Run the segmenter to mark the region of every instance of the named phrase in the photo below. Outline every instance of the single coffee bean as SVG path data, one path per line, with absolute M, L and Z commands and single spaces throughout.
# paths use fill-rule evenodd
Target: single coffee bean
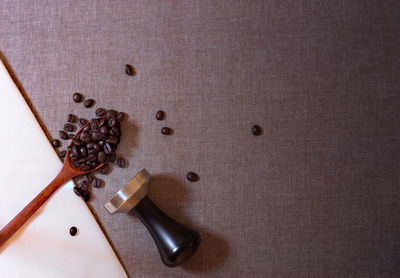
M 103 108 L 97 108 L 95 111 L 95 115 L 99 117 L 104 116 L 106 112 L 107 111 Z
M 62 150 L 61 152 L 60 150 L 59 157 L 65 157 L 66 154 L 66 150 Z
M 122 112 L 119 112 L 117 116 L 117 119 L 121 122 L 124 120 L 125 116 L 126 115 Z
M 97 178 L 94 178 L 91 182 L 92 187 L 96 188 L 100 188 L 102 185 L 102 180 Z
M 108 134 L 108 127 L 107 126 L 103 126 L 99 129 L 100 133 L 104 134 Z
M 98 128 L 98 121 L 96 119 L 92 119 L 91 121 L 90 119 L 90 126 L 92 130 L 97 130 Z
M 80 170 L 84 172 L 89 171 L 91 169 L 91 165 L 89 165 L 86 163 L 81 163 L 79 166 Z
M 87 155 L 87 151 L 86 147 L 81 147 L 80 149 L 80 153 L 81 157 L 86 157 Z
M 113 162 L 111 163 L 115 162 L 116 158 L 116 154 L 114 154 L 116 153 L 112 154 L 110 158 L 110 162 Z
M 114 126 L 115 127 L 111 127 L 110 131 L 109 129 L 109 134 L 113 136 L 119 136 L 120 134 L 120 129 L 118 127 Z
M 117 125 L 117 119 L 113 117 L 111 118 L 109 118 L 108 121 L 108 126 L 113 127 Z
M 169 127 L 164 127 L 161 129 L 161 133 L 164 135 L 169 135 L 173 132 L 172 131 Z
M 75 125 L 68 123 L 67 122 L 64 126 L 64 130 L 68 132 L 73 132 L 75 129 Z
M 70 228 L 69 232 L 71 236 L 75 236 L 77 233 L 77 228 L 73 226 L 73 227 Z
M 125 168 L 126 166 L 126 162 L 124 158 L 118 158 L 117 161 L 117 165 L 121 168 Z
M 80 135 L 80 140 L 84 142 L 85 143 L 89 143 L 91 140 L 91 136 L 90 134 L 86 132 L 82 132 Z
M 89 162 L 93 162 L 97 160 L 97 155 L 95 154 L 89 154 L 88 156 L 88 160 Z
M 112 118 L 116 118 L 118 114 L 118 112 L 114 110 L 108 110 L 106 113 L 106 115 L 107 119 Z
M 100 151 L 97 155 L 97 160 L 101 163 L 102 163 L 106 160 L 107 156 L 103 151 Z
M 59 135 L 61 139 L 65 140 L 69 139 L 69 138 L 68 134 L 64 131 L 59 131 Z
M 92 99 L 86 99 L 88 100 L 84 101 L 84 107 L 89 108 L 93 106 L 94 102 L 94 100 Z
M 105 140 L 107 137 L 107 135 L 99 132 L 97 131 L 96 131 L 92 133 L 91 137 L 92 141 L 97 142 L 103 140 Z
M 192 172 L 188 172 L 186 176 L 186 177 L 189 181 L 193 182 L 197 181 L 199 177 L 198 176 L 196 173 Z
M 83 141 L 78 137 L 76 138 L 74 138 L 72 142 L 74 143 L 72 144 L 79 146 L 83 144 Z
M 105 143 L 103 147 L 105 153 L 108 155 L 112 154 L 114 152 L 114 148 L 113 145 L 112 145 L 109 143 Z
M 258 125 L 254 125 L 252 128 L 252 134 L 256 136 L 260 136 L 262 133 L 262 128 Z
M 86 163 L 87 162 L 89 158 L 87 157 L 82 157 L 84 158 L 80 158 L 80 159 L 76 161 L 81 164 L 83 163 Z
M 81 127 L 88 123 L 88 120 L 84 119 L 85 118 L 81 118 L 78 120 L 78 124 L 80 128 Z
M 94 143 L 93 146 L 93 148 L 97 154 L 100 150 L 101 152 L 102 147 L 98 144 Z
M 70 123 L 74 123 L 76 121 L 76 117 L 74 115 L 70 114 L 68 114 L 67 118 L 67 122 Z
M 61 142 L 57 139 L 53 139 L 52 142 L 52 146 L 56 148 L 60 147 L 61 146 Z
M 82 101 L 83 98 L 81 94 L 79 93 L 75 93 L 74 92 L 73 97 L 74 102 L 78 103 Z
M 164 120 L 165 114 L 165 112 L 161 110 L 157 111 L 156 115 L 156 119 L 160 121 L 163 120 Z
M 100 168 L 99 169 L 99 173 L 103 175 L 107 175 L 109 173 L 110 167 L 106 164 L 105 164 Z
M 117 145 L 119 141 L 119 138 L 114 136 L 109 136 L 106 140 L 106 142 L 111 143 L 109 144 Z
M 80 188 L 76 186 L 73 188 L 74 193 L 78 196 L 82 197 L 83 193 L 83 190 Z
M 128 64 L 126 64 L 125 67 L 125 73 L 130 76 L 134 76 L 136 73 L 136 72 L 133 66 Z

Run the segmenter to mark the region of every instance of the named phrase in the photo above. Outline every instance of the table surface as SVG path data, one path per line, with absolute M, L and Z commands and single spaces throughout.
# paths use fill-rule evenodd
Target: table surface
M 397 277 L 400 271 L 399 204 L 400 116 L 400 40 L 399 1 L 393 1 L 161 1 L 5 1 L 0 2 L 0 51 L 49 137 L 57 137 L 69 113 L 90 117 L 94 111 L 72 102 L 72 93 L 76 91 L 96 100 L 96 107 L 113 108 L 127 113 L 122 142 L 119 151 L 130 163 L 124 170 L 114 166 L 112 173 L 103 177 L 106 187 L 94 190 L 90 205 L 131 277 Z M 172 269 L 162 266 L 152 238 L 135 216 L 124 214 L 110 216 L 103 206 L 110 197 L 144 166 L 154 175 L 148 194 L 164 211 L 181 222 L 200 231 L 203 241 L 196 255 L 183 266 Z M 188 170 L 198 173 L 201 179 L 193 184 L 184 178 Z M 133 78 L 124 74 L 124 66 L 127 62 L 135 67 L 137 73 Z M 257 137 L 250 133 L 254 123 L 263 127 L 263 134 Z M 160 108 L 168 114 L 164 121 L 156 121 L 155 114 Z M 164 137 L 159 130 L 164 126 L 172 127 L 173 135 Z

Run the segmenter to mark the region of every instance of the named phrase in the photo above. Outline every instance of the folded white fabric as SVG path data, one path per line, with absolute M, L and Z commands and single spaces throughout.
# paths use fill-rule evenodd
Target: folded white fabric
M 27 277 L 54 278 L 70 277 L 117 278 L 127 276 L 119 261 L 93 216 L 84 202 L 73 193 L 73 184 L 71 180 L 55 193 L 44 205 L 5 245 L 0 248 L 0 277 L 15 278 Z M 0 116 L 2 128 L 0 135 L 0 230 L 56 176 L 62 164 L 42 130 L 24 99 L 10 77 L 4 65 L 0 61 Z M 78 232 L 76 236 L 70 236 L 69 231 L 72 226 L 78 227 Z

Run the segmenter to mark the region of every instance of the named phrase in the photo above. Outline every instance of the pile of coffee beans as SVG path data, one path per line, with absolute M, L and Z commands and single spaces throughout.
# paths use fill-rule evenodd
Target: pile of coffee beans
M 66 150 L 59 150 L 59 157 L 64 160 L 68 149 L 68 153 L 72 166 L 78 168 L 83 172 L 88 172 L 98 168 L 95 172 L 106 176 L 110 171 L 109 162 L 113 163 L 117 160 L 117 166 L 123 168 L 127 167 L 127 163 L 125 159 L 116 155 L 116 150 L 121 138 L 121 123 L 125 117 L 124 113 L 113 110 L 108 110 L 104 108 L 96 108 L 95 113 L 96 117 L 90 120 L 84 118 L 80 118 L 72 114 L 68 114 L 66 123 L 64 124 L 63 129 L 59 131 L 59 137 L 63 140 L 71 140 Z M 74 192 L 86 201 L 90 201 L 90 188 L 98 188 L 103 187 L 104 182 L 90 173 L 89 173 L 73 179 L 77 185 L 74 188 Z M 73 101 L 80 104 L 83 100 L 83 107 L 89 108 L 93 106 L 95 102 L 92 98 L 84 101 L 84 96 L 79 93 L 73 93 Z M 58 148 L 62 145 L 59 139 L 53 139 L 52 144 L 54 148 Z M 77 130 L 78 125 L 79 131 L 75 134 L 72 133 Z

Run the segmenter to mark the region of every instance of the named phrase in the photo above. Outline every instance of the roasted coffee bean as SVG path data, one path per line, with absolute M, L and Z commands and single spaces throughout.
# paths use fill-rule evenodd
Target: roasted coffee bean
M 79 146 L 83 144 L 82 140 L 78 137 L 76 138 L 74 138 L 72 142 L 74 143 L 72 144 Z
M 108 121 L 108 126 L 113 127 L 117 125 L 117 123 L 118 123 L 116 118 L 112 117 L 113 118 L 109 118 Z
M 102 151 L 100 151 L 97 155 L 97 160 L 101 163 L 105 161 L 107 157 L 107 155 Z
M 86 157 L 88 157 L 88 161 L 91 162 L 93 162 L 97 160 L 97 155 L 95 154 L 90 154 Z
M 67 122 L 70 123 L 74 123 L 76 121 L 76 117 L 72 114 L 68 114 L 67 118 Z
M 83 190 L 80 188 L 76 186 L 73 188 L 74 193 L 78 196 L 82 197 L 83 195 Z
M 99 132 L 97 131 L 95 132 L 93 132 L 91 136 L 92 141 L 97 142 L 102 140 L 104 141 L 107 137 L 107 135 Z
M 93 148 L 94 143 L 90 142 L 86 144 L 86 148 L 89 150 Z
M 102 118 L 100 118 L 98 125 L 99 128 L 103 126 L 107 123 L 107 119 L 104 117 Z
M 93 144 L 93 148 L 96 152 L 97 153 L 102 150 L 102 147 L 98 144 L 94 143 L 96 144 Z
M 98 121 L 96 119 L 92 119 L 91 121 L 90 119 L 90 126 L 92 130 L 97 130 L 98 128 Z
M 82 101 L 83 98 L 81 94 L 76 92 L 76 93 L 73 94 L 73 98 L 74 102 L 78 103 Z
M 104 116 L 106 112 L 107 111 L 103 108 L 97 108 L 95 111 L 95 115 L 99 117 Z
M 80 127 L 81 127 L 88 123 L 88 121 L 86 119 L 82 118 L 81 117 L 78 121 L 79 128 Z
M 75 134 L 70 133 L 69 135 L 68 133 L 68 138 L 71 139 L 73 139 L 75 135 Z
M 70 228 L 69 232 L 71 236 L 75 236 L 77 233 L 77 228 L 73 226 L 73 227 Z
M 156 119 L 160 121 L 163 120 L 164 120 L 165 114 L 165 112 L 161 110 L 157 111 L 156 115 Z
M 88 190 L 88 186 L 89 184 L 87 180 L 83 179 L 81 180 L 80 180 L 78 184 L 81 189 L 84 190 Z
M 258 125 L 254 125 L 252 128 L 252 134 L 255 136 L 260 136 L 262 133 L 262 128 Z
M 91 180 L 93 179 L 93 175 L 89 173 L 90 174 L 87 174 L 83 176 L 83 180 L 87 181 L 90 185 Z
M 118 127 L 114 126 L 115 127 L 111 127 L 110 131 L 109 129 L 109 134 L 113 136 L 119 136 L 120 134 L 120 129 Z
M 122 112 L 119 112 L 117 116 L 117 119 L 121 122 L 124 120 L 125 116 L 126 115 Z
M 86 163 L 82 163 L 78 165 L 80 166 L 79 167 L 81 171 L 85 172 L 90 170 L 91 169 L 91 165 L 89 165 Z
M 97 153 L 96 150 L 94 150 L 93 148 L 88 150 L 88 154 L 96 154 Z
M 79 139 L 85 143 L 89 143 L 91 140 L 91 136 L 90 134 L 86 132 L 82 132 L 79 137 L 81 138 Z
M 126 166 L 126 160 L 123 158 L 118 158 L 117 161 L 117 165 L 121 168 L 125 168 Z
M 116 158 L 116 154 L 115 153 L 111 155 L 110 158 L 110 162 L 113 162 L 111 163 L 115 162 Z
M 79 158 L 80 157 L 80 153 L 79 149 L 77 145 L 73 144 L 71 150 L 71 154 L 74 154 L 72 155 Z
M 84 101 L 84 106 L 87 108 L 89 108 L 93 106 L 94 102 L 94 100 L 92 99 L 86 99 L 88 100 Z
M 87 151 L 86 146 L 85 148 L 84 146 L 80 148 L 80 156 L 82 157 L 86 157 L 87 155 Z
M 77 161 L 79 164 L 84 163 L 86 163 L 88 161 L 88 157 L 84 157 L 82 158 L 81 158 L 78 160 Z
M 100 168 L 99 169 L 99 173 L 103 175 L 107 175 L 109 173 L 110 169 L 110 167 L 106 164 L 105 164 Z
M 119 138 L 114 136 L 109 136 L 106 140 L 106 142 L 114 145 L 117 145 L 119 141 Z
M 69 138 L 68 134 L 64 131 L 59 131 L 59 135 L 61 139 L 65 140 L 69 139 Z
M 125 67 L 125 73 L 130 76 L 134 76 L 136 73 L 136 72 L 133 66 L 129 64 L 126 64 Z
M 100 133 L 104 134 L 108 134 L 108 127 L 106 126 L 101 126 L 100 130 L 99 128 Z
M 106 115 L 107 119 L 112 118 L 116 118 L 118 116 L 118 112 L 114 110 L 108 110 L 106 113 Z
M 109 155 L 114 152 L 114 148 L 112 144 L 108 143 L 105 143 L 103 147 L 104 151 L 107 155 Z
M 186 176 L 186 177 L 189 181 L 193 182 L 197 181 L 199 177 L 198 176 L 196 173 L 192 172 L 188 172 Z
M 85 191 L 83 191 L 83 196 L 82 197 L 85 202 L 88 202 L 90 200 L 90 196 L 91 196 L 89 191 L 87 190 Z
M 100 188 L 102 185 L 102 180 L 97 178 L 94 178 L 91 182 L 92 187 L 96 188 Z
M 161 133 L 164 135 L 169 135 L 173 132 L 172 131 L 169 127 L 164 127 L 161 129 Z
M 67 122 L 64 126 L 64 130 L 68 132 L 73 132 L 75 129 L 75 125 L 68 123 Z
M 56 148 L 60 147 L 61 146 L 61 142 L 57 139 L 53 139 L 52 142 L 52 146 Z
M 60 150 L 59 157 L 65 157 L 66 154 L 66 150 L 62 150 L 61 152 Z

